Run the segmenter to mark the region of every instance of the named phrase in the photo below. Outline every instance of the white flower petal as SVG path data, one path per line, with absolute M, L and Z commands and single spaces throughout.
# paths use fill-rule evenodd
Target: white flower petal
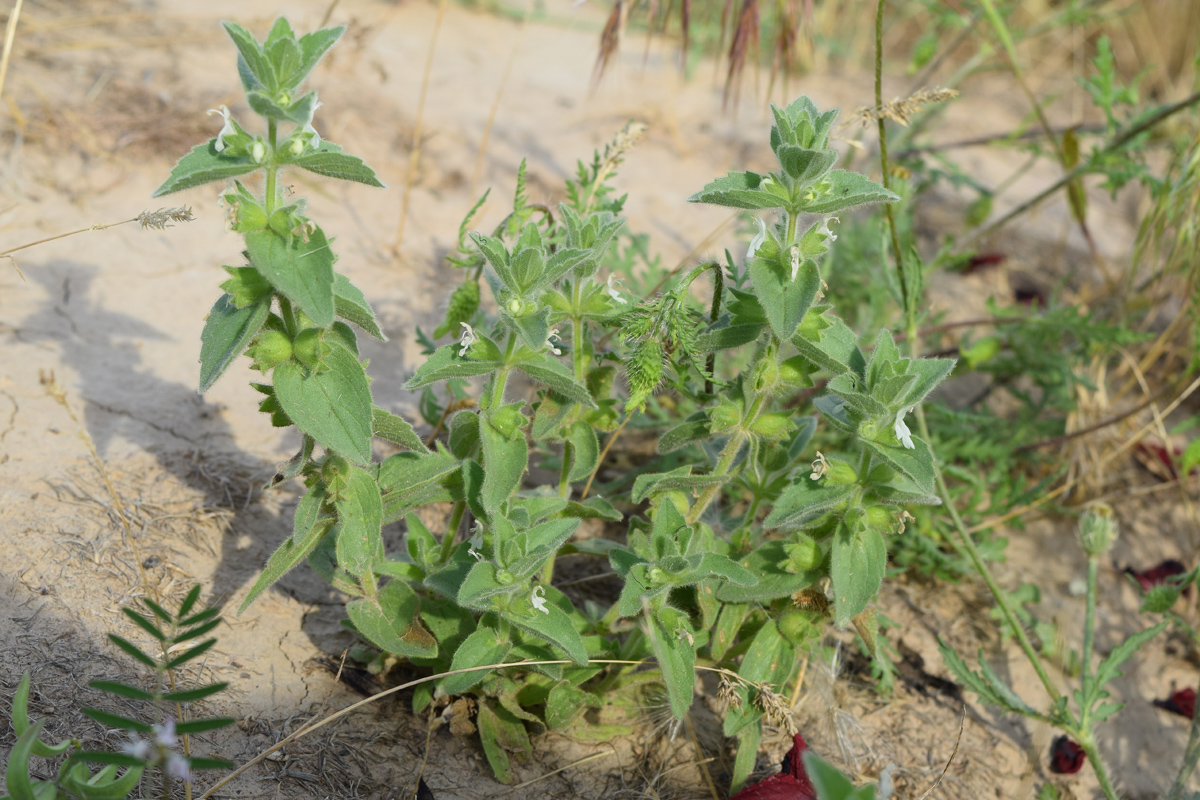
M 230 135 L 236 132 L 231 121 L 230 113 L 226 105 L 221 105 L 216 109 L 209 109 L 207 115 L 218 114 L 223 117 L 224 124 L 220 132 L 218 133 L 214 147 L 218 153 L 223 151 L 226 147 L 224 140 L 225 135 Z
M 534 608 L 544 614 L 549 615 L 549 611 L 546 604 L 545 593 L 544 587 L 539 585 L 534 587 L 531 596 L 531 602 Z
M 465 357 L 471 345 L 477 341 L 477 336 L 470 325 L 464 322 L 460 324 L 463 330 L 461 335 L 459 357 Z
M 614 301 L 620 304 L 626 304 L 629 302 L 621 297 L 615 286 L 620 284 L 620 280 L 616 278 L 616 275 L 610 273 L 607 280 L 607 293 Z
M 906 449 L 915 449 L 911 436 L 911 432 L 904 420 L 905 415 L 912 410 L 912 406 L 900 410 L 897 414 L 894 426 L 894 432 L 897 438 Z
M 752 239 L 749 246 L 746 257 L 748 259 L 754 256 L 754 255 L 765 240 L 766 234 L 766 225 L 761 218 L 755 216 L 754 221 L 758 225 L 759 231 Z

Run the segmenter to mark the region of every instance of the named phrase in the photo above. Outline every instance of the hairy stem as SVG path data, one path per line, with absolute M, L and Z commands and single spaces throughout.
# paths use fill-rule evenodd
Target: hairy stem
M 1089 556 L 1087 567 L 1087 587 L 1085 621 L 1081 670 L 1081 683 L 1085 692 L 1089 692 L 1089 677 L 1091 673 L 1091 662 L 1094 649 L 1094 639 L 1096 608 L 1097 583 L 1099 563 L 1099 558 Z M 1086 719 L 1088 713 L 1088 709 L 1080 709 Z
M 458 531 L 465 513 L 467 505 L 465 500 L 460 500 L 454 504 L 441 544 L 439 562 L 444 563 L 448 561 L 453 551 Z
M 1080 745 L 1084 750 L 1106 800 L 1120 800 L 1120 796 L 1114 786 L 1108 774 L 1107 769 L 1102 760 L 1091 732 L 1089 729 L 1081 738 Z
M 275 153 L 277 142 L 277 122 L 273 119 L 269 119 L 268 124 L 269 161 L 266 168 L 265 213 L 269 219 L 275 209 L 277 200 L 277 177 L 278 169 L 275 159 Z

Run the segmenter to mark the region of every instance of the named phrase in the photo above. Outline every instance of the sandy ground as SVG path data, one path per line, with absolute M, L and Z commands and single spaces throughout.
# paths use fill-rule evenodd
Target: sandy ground
M 135 635 L 118 610 L 139 595 L 141 569 L 170 598 L 200 581 L 206 601 L 236 608 L 266 557 L 290 531 L 296 487 L 260 488 L 297 443 L 267 426 L 245 381 L 255 376 L 240 362 L 203 398 L 195 392 L 200 327 L 224 277 L 218 266 L 238 261 L 239 239 L 224 231 L 214 187 L 179 194 L 198 220 L 160 233 L 121 226 L 39 246 L 0 269 L 0 676 L 7 698 L 25 670 L 34 672 L 34 717 L 46 717 L 50 732 L 119 741 L 79 715 L 90 679 L 131 675 L 128 661 L 105 642 L 106 631 Z M 724 116 L 708 64 L 685 84 L 670 44 L 628 47 L 593 95 L 588 93 L 602 9 L 549 2 L 551 21 L 529 24 L 447 7 L 434 61 L 419 167 L 399 255 L 394 248 L 424 61 L 437 13 L 433 5 L 363 1 L 338 5 L 331 22 L 350 24 L 348 35 L 312 78 L 324 102 L 318 124 L 326 138 L 365 158 L 389 186 L 386 191 L 290 176 L 326 230 L 337 237 L 342 269 L 365 289 L 391 342 L 364 343 L 379 403 L 402 412 L 414 401 L 400 389 L 419 359 L 414 328 L 436 326 L 449 282 L 441 261 L 473 196 L 478 148 L 510 54 L 515 55 L 477 185 L 495 188 L 480 227 L 500 219 L 521 158 L 528 158 L 533 198 L 554 202 L 566 176 L 631 117 L 649 123 L 650 134 L 621 170 L 631 229 L 648 234 L 668 265 L 691 253 L 728 215 L 684 203 L 686 196 L 729 167 L 765 165 L 767 118 L 754 102 Z M 222 103 L 241 108 L 233 50 L 216 21 L 234 18 L 262 36 L 279 5 L 261 0 L 183 2 L 64 2 L 27 3 L 8 80 L 0 166 L 0 239 L 5 249 L 64 231 L 126 219 L 158 204 L 149 197 L 180 153 L 219 127 L 203 112 Z M 998 647 L 982 589 L 898 582 L 886 592 L 882 608 L 898 625 L 890 637 L 915 663 L 891 700 L 867 691 L 852 659 L 831 682 L 828 665 L 813 664 L 811 691 L 796 713 L 814 748 L 868 777 L 893 761 L 902 797 L 918 797 L 940 773 L 959 733 L 960 703 L 927 677 L 944 676 L 934 636 L 946 636 L 966 652 L 984 646 L 993 664 L 1035 700 L 1038 696 L 1020 659 Z M 342 600 L 304 567 L 287 577 L 240 618 L 229 613 L 203 673 L 234 686 L 212 709 L 239 717 L 237 729 L 200 741 L 199 750 L 243 762 L 317 713 L 342 707 L 373 687 L 371 675 L 331 675 L 350 640 L 339 626 Z M 298 743 L 221 791 L 219 797 L 409 797 L 427 747 L 426 779 L 437 800 L 500 796 L 477 743 L 440 728 L 429 736 L 402 693 Z M 540 734 L 535 762 L 518 770 L 524 781 L 606 749 L 612 754 L 566 770 L 526 790 L 547 797 L 709 797 L 693 761 L 712 756 L 717 780 L 728 767 L 726 743 L 700 724 L 699 746 L 646 731 L 609 749 Z M 1155 797 L 1182 753 L 1186 723 L 1151 709 L 1149 699 L 1193 680 L 1179 644 L 1159 639 L 1132 666 L 1121 688 L 1132 707 L 1102 743 L 1131 798 Z M 1030 797 L 1044 780 L 1049 734 L 975 705 L 970 696 L 959 754 L 934 797 Z M 1001 578 L 1010 586 L 1036 579 L 1048 592 L 1043 608 L 1072 631 L 1081 628 L 1082 602 L 1065 591 L 1083 565 L 1069 529 L 1041 523 L 1014 534 Z M 1033 274 L 1068 273 L 1080 252 L 1061 206 L 1049 206 L 1004 247 L 1017 267 Z M 1025 114 L 1015 94 L 981 81 L 950 109 L 944 133 L 951 140 L 1009 129 Z M 1184 516 L 1156 506 L 1121 544 L 1120 559 L 1189 553 Z M 870 78 L 858 74 L 807 76 L 791 87 L 844 110 L 870 103 Z M 1137 625 L 1134 594 L 1109 572 L 1113 590 L 1102 612 L 1104 647 Z M 938 303 L 958 309 L 1007 290 L 1002 273 L 937 286 Z M 1133 240 L 1130 203 L 1101 207 L 1100 247 L 1119 257 Z M 1011 167 L 984 152 L 967 150 L 962 157 L 986 181 L 999 182 Z M 286 10 L 301 32 L 318 25 L 328 3 L 294 0 Z M 949 197 L 925 216 L 932 233 L 962 212 Z M 1095 790 L 1086 773 L 1059 782 L 1066 797 L 1092 797 Z M 786 748 L 783 735 L 772 735 L 759 762 L 769 772 Z M 1015 185 L 1013 199 L 1035 191 L 1051 171 L 1035 170 Z M 48 396 L 39 378 L 54 373 L 72 413 Z M 84 435 L 93 441 L 105 471 L 89 457 Z M 1 729 L 0 761 L 14 738 Z

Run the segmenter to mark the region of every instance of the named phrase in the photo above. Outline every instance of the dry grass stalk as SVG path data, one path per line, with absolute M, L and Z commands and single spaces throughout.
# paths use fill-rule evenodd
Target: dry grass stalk
M 409 164 L 406 174 L 399 221 L 393 246 L 393 250 L 398 253 L 404 237 L 412 188 L 416 178 L 417 168 L 419 164 L 424 111 L 438 36 L 445 14 L 448 0 L 440 0 L 434 25 L 430 38 L 424 68 L 413 135 Z
M 848 126 L 856 122 L 864 126 L 881 119 L 894 121 L 903 126 L 908 126 L 910 120 L 926 106 L 942 102 L 958 96 L 959 91 L 951 89 L 935 88 L 937 89 L 921 89 L 905 98 L 898 98 L 874 108 L 864 107 L 854 110 L 842 127 Z
M 736 109 L 740 96 L 740 83 L 748 55 L 752 52 L 757 53 L 759 45 L 759 37 L 760 17 L 758 0 L 743 0 L 736 27 L 733 33 L 728 56 L 728 68 L 721 106 L 727 108 L 731 93 Z
M 623 0 L 616 0 L 602 31 L 596 63 L 593 70 L 592 83 L 592 90 L 594 91 L 607 68 L 609 63 L 619 47 L 621 31 L 623 26 L 624 8 Z

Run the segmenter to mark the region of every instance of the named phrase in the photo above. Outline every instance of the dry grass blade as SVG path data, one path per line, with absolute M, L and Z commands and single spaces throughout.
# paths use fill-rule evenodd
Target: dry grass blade
M 722 101 L 722 109 L 727 108 L 732 93 L 735 109 L 740 97 L 740 85 L 747 58 L 751 51 L 757 51 L 759 43 L 759 11 L 758 0 L 743 0 L 736 27 L 733 33 L 728 58 L 728 68 Z
M 593 72 L 591 88 L 593 92 L 598 85 L 612 57 L 618 50 L 623 19 L 623 0 L 616 1 L 602 31 L 597 59 Z
M 425 62 L 412 141 L 412 146 L 402 200 L 402 205 L 393 250 L 398 253 L 403 240 L 407 219 L 412 187 L 415 180 L 420 157 L 422 127 L 424 112 L 436 46 L 447 5 L 447 0 L 440 0 Z
M 592 761 L 612 755 L 616 755 L 615 749 L 612 749 L 580 758 L 564 766 L 514 786 L 502 793 L 502 795 L 509 794 L 518 790 L 534 785 L 555 775 L 586 763 Z
M 7 23 L 2 56 L 0 56 L 0 95 L 3 94 L 9 63 L 15 38 L 15 33 L 22 6 L 24 0 L 15 0 L 14 6 Z
M 925 792 L 916 800 L 927 800 L 943 781 L 955 759 L 962 741 L 965 728 L 966 708 L 965 702 L 961 705 L 960 722 L 960 728 L 954 748 L 944 768 L 938 777 L 926 792 Z

